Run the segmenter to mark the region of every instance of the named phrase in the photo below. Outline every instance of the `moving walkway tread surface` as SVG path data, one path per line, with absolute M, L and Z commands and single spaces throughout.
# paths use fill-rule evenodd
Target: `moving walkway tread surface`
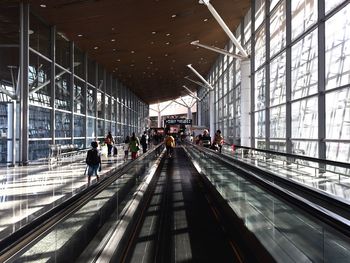
M 165 160 L 152 196 L 138 230 L 128 252 L 123 261 L 124 262 L 241 262 L 239 253 L 228 233 L 223 228 L 218 220 L 219 216 L 211 200 L 207 195 L 199 179 L 199 175 L 185 154 L 183 149 L 179 148 L 175 150 L 175 157 Z

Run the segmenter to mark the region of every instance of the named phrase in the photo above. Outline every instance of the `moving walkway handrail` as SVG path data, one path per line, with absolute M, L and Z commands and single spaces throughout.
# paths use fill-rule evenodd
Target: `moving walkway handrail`
M 0 241 L 0 262 L 4 262 L 20 251 L 29 244 L 33 242 L 40 236 L 48 232 L 56 225 L 85 204 L 133 167 L 135 161 L 141 161 L 158 147 L 155 147 L 154 149 L 142 155 L 134 161 L 127 162 L 126 164 L 120 167 L 120 166 L 106 173 L 101 181 L 77 193 L 62 203 L 51 209 L 7 237 Z M 158 145 L 160 148 L 162 145 Z
M 329 160 L 325 159 L 317 158 L 306 156 L 293 154 L 280 152 L 255 148 L 249 147 L 244 146 L 234 145 L 235 148 L 239 148 L 254 151 L 266 153 L 274 155 L 277 155 L 291 158 L 300 159 L 308 161 L 317 162 L 315 163 L 330 165 L 350 169 L 350 164 L 342 162 Z M 226 143 L 224 144 L 231 147 L 233 145 L 231 144 Z
M 219 159 L 223 163 L 230 167 L 234 167 L 236 171 L 240 171 L 241 174 L 246 176 L 246 178 L 256 183 L 271 192 L 281 197 L 285 200 L 295 205 L 308 213 L 310 213 L 323 222 L 342 232 L 344 234 L 350 237 L 350 220 L 324 207 L 298 195 L 257 175 L 246 169 L 239 166 L 232 164 L 238 161 L 234 159 L 223 155 L 218 154 L 211 150 L 203 148 L 193 144 L 187 144 L 206 154 L 215 159 Z M 307 192 L 315 195 L 315 194 L 324 199 L 328 199 L 328 202 L 333 202 L 339 206 L 340 204 L 338 199 L 333 199 L 326 195 L 322 195 L 321 191 L 314 191 L 311 189 L 304 187 L 304 192 Z M 294 185 L 298 188 L 303 187 L 294 183 L 290 181 L 290 186 Z M 272 174 L 260 169 L 259 173 L 267 174 L 271 175 Z M 345 210 L 349 210 L 349 205 L 342 202 L 343 207 L 346 206 Z M 246 168 L 247 167 L 253 168 L 255 167 L 247 164 Z M 276 179 L 278 177 L 273 175 Z

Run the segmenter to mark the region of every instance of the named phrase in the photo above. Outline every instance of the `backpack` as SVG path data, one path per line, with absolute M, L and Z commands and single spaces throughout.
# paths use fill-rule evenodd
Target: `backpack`
M 87 154 L 86 160 L 86 164 L 91 166 L 92 165 L 96 165 L 100 163 L 100 157 L 97 150 L 95 149 L 90 149 Z

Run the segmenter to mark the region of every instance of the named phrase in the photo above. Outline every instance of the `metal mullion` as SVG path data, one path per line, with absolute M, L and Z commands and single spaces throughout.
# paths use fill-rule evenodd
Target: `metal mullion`
M 318 158 L 326 159 L 326 145 L 325 141 L 326 135 L 326 124 L 325 119 L 326 119 L 325 84 L 325 19 L 324 21 L 325 13 L 325 6 L 323 0 L 318 0 L 318 16 L 319 20 L 318 29 L 318 85 L 318 138 L 319 142 L 318 149 Z
M 75 42 L 71 41 L 69 46 L 70 56 L 70 66 L 71 70 L 70 77 L 70 82 L 71 100 L 71 123 L 70 127 L 71 131 L 71 143 L 74 144 L 74 105 L 75 101 L 74 99 L 75 95 L 74 84 L 74 43 Z
M 20 161 L 23 165 L 27 165 L 28 163 L 29 138 L 28 134 L 29 120 L 29 85 L 28 81 L 29 55 L 29 4 L 21 2 L 20 5 L 20 28 L 21 26 L 20 35 L 20 73 L 20 79 L 22 88 L 20 94 L 21 94 L 20 98 L 21 124 L 20 149 Z
M 95 80 L 94 95 L 95 113 L 95 121 L 94 126 L 96 137 L 98 137 L 97 121 L 98 115 L 97 99 L 98 87 L 98 69 L 96 61 L 94 64 L 94 68 Z
M 292 112 L 291 105 L 292 73 L 292 55 L 291 50 L 292 52 L 291 41 L 291 33 L 292 35 L 291 22 L 292 17 L 291 14 L 291 2 L 286 0 L 286 152 L 290 154 L 292 153 Z
M 103 126 L 104 134 L 107 129 L 106 120 L 107 120 L 106 115 L 108 111 L 106 109 L 106 103 L 107 97 L 106 86 L 107 88 L 106 81 L 106 71 L 103 67 L 103 72 L 102 77 L 103 77 L 102 94 L 102 108 L 103 122 Z
M 52 135 L 51 133 L 52 140 L 52 144 L 55 144 L 56 136 L 56 124 L 55 126 L 56 118 L 56 111 L 55 107 L 56 93 L 56 73 L 55 66 L 56 58 L 55 60 L 56 52 L 56 26 L 52 26 L 51 29 L 51 73 L 50 77 L 51 85 L 51 91 L 50 89 L 51 95 L 51 125 L 51 129 Z
M 255 1 L 251 0 L 251 51 L 251 55 L 250 59 L 251 67 L 251 97 L 250 95 L 251 103 L 251 113 L 255 112 L 254 111 L 255 105 L 255 74 L 254 70 L 255 66 L 255 47 L 254 49 L 255 43 Z M 254 114 L 250 114 L 251 119 L 250 123 L 251 127 L 251 147 L 255 149 L 255 116 Z
M 270 149 L 270 108 L 269 110 L 270 104 L 270 51 L 270 14 L 269 12 L 270 2 L 266 0 L 265 5 L 266 18 L 264 22 L 265 24 L 265 50 L 266 54 L 265 69 L 265 143 L 265 147 L 266 149 Z
M 88 147 L 88 141 L 87 143 L 88 137 L 88 98 L 88 86 L 89 88 L 88 81 L 88 58 L 86 53 L 84 53 L 84 60 L 83 64 L 84 70 L 84 87 L 85 91 L 84 95 L 85 111 L 85 123 L 84 127 L 85 127 L 84 131 L 85 141 L 85 147 Z

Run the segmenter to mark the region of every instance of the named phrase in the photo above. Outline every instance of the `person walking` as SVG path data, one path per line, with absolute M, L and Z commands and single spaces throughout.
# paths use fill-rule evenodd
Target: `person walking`
M 109 131 L 105 139 L 105 142 L 107 146 L 108 152 L 108 156 L 111 156 L 114 142 L 113 135 L 112 137 L 111 131 Z
M 165 138 L 165 142 L 167 157 L 171 158 L 173 154 L 173 149 L 175 146 L 175 141 L 174 137 L 169 134 L 167 134 Z
M 130 147 L 129 145 L 130 141 L 130 137 L 128 136 L 126 136 L 123 146 L 124 154 L 124 160 L 125 162 L 128 158 L 129 147 Z
M 101 155 L 98 149 L 97 150 L 98 144 L 96 141 L 92 141 L 94 142 L 91 142 L 92 149 L 88 150 L 86 159 L 86 163 L 88 166 L 88 186 L 90 185 L 91 177 L 91 176 L 95 174 L 97 178 L 97 181 L 99 181 L 98 171 L 101 171 L 102 168 L 101 163 Z
M 146 153 L 147 151 L 147 147 L 148 139 L 147 132 L 145 131 L 142 136 L 140 141 L 143 151 L 143 153 Z
M 132 160 L 135 160 L 138 156 L 138 151 L 140 150 L 139 145 L 140 147 L 140 142 L 138 138 L 139 137 L 136 137 L 134 132 L 133 132 L 129 142 L 129 149 L 131 153 Z
M 213 145 L 218 148 L 218 150 L 221 154 L 222 148 L 223 143 L 224 145 L 224 140 L 222 135 L 221 134 L 221 130 L 217 130 L 214 137 Z

